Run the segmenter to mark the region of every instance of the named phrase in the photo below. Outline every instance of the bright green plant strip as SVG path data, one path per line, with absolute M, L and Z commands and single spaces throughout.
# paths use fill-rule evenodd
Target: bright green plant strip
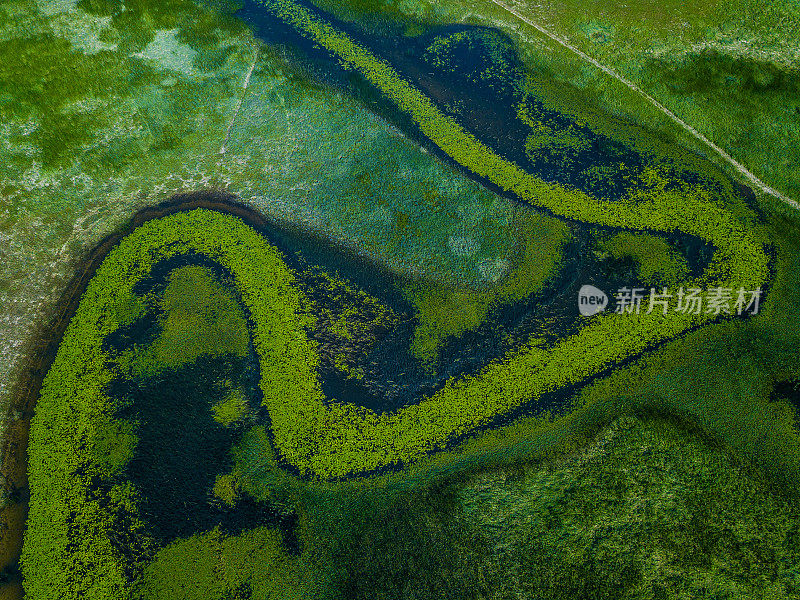
M 128 594 L 124 557 L 111 541 L 120 514 L 135 515 L 136 493 L 119 486 L 102 499 L 92 488 L 97 479 L 108 481 L 134 452 L 135 438 L 111 418 L 115 402 L 104 391 L 115 374 L 106 368 L 112 358 L 103 348 L 103 339 L 138 314 L 132 286 L 149 274 L 157 262 L 182 254 L 202 254 L 229 269 L 254 322 L 253 343 L 261 363 L 261 387 L 278 455 L 306 476 L 332 478 L 366 472 L 389 465 L 411 462 L 500 415 L 563 385 L 581 381 L 617 361 L 711 319 L 710 315 L 651 314 L 597 317 L 580 332 L 548 350 L 534 344 L 486 367 L 478 375 L 448 382 L 444 388 L 418 404 L 383 416 L 363 408 L 323 397 L 317 375 L 318 355 L 304 331 L 303 299 L 278 252 L 261 237 L 236 219 L 205 211 L 195 211 L 147 223 L 125 238 L 104 262 L 91 283 L 68 330 L 46 380 L 31 433 L 30 472 L 32 495 L 23 563 L 30 598 L 123 598 Z M 294 5 L 277 3 L 270 6 L 359 71 L 416 120 L 423 132 L 458 162 L 530 203 L 566 218 L 635 230 L 678 231 L 708 239 L 717 249 L 709 269 L 696 284 L 756 289 L 767 276 L 767 259 L 757 237 L 701 189 L 670 191 L 656 186 L 612 204 L 536 179 L 501 157 L 440 112 L 430 100 L 398 76 L 391 67 Z M 142 524 L 132 515 L 126 525 L 134 533 Z M 231 486 L 220 484 L 219 495 L 231 498 Z M 226 410 L 220 407 L 220 418 L 227 419 Z
M 275 444 L 282 457 L 308 476 L 335 477 L 364 472 L 402 461 L 407 463 L 539 395 L 592 375 L 620 358 L 640 352 L 657 340 L 673 337 L 690 325 L 708 321 L 707 315 L 643 314 L 600 316 L 580 333 L 562 341 L 549 351 L 534 344 L 486 367 L 479 375 L 449 381 L 443 389 L 416 405 L 383 416 L 347 402 L 324 402 L 316 372 L 318 357 L 314 346 L 303 333 L 302 298 L 277 251 L 256 233 L 233 218 L 207 211 L 195 211 L 148 223 L 135 231 L 108 257 L 94 279 L 66 335 L 57 360 L 47 380 L 36 424 L 33 453 L 54 451 L 54 423 L 63 423 L 63 413 L 49 415 L 59 405 L 71 406 L 64 397 L 79 398 L 85 411 L 79 421 L 91 422 L 109 401 L 102 389 L 111 376 L 101 367 L 108 359 L 101 347 L 102 338 L 120 325 L 108 316 L 132 294 L 131 287 L 145 276 L 157 261 L 182 253 L 202 253 L 229 269 L 255 322 L 254 345 L 261 361 L 264 402 L 269 411 Z M 44 474 L 45 482 L 55 476 Z M 34 459 L 31 472 L 38 470 Z
M 756 0 L 720 0 L 697 2 L 638 2 L 624 5 L 608 0 L 586 3 L 575 0 L 543 3 L 499 2 L 515 10 L 516 16 L 491 0 L 414 0 L 400 3 L 389 0 L 365 2 L 317 0 L 313 3 L 341 18 L 361 24 L 389 19 L 407 27 L 410 34 L 428 25 L 478 24 L 499 28 L 514 41 L 528 74 L 540 89 L 550 87 L 547 104 L 566 108 L 577 90 L 582 97 L 573 109 L 586 115 L 588 104 L 677 138 L 681 144 L 707 155 L 709 150 L 637 94 L 521 20 L 531 20 L 628 79 L 717 144 L 770 185 L 796 198 L 800 189 L 796 153 L 800 132 L 796 118 L 786 118 L 800 106 L 796 76 L 797 44 L 800 21 L 794 0 L 782 0 L 766 5 Z M 600 117 L 591 124 L 611 129 L 611 137 L 618 137 L 621 122 Z M 720 165 L 722 159 L 709 157 Z

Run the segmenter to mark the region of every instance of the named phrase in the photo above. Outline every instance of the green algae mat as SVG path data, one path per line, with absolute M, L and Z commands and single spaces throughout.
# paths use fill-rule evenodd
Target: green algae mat
M 50 27 L 36 43 L 2 46 L 11 58 L 0 70 L 30 92 L 15 103 L 11 87 L 0 96 L 14 166 L 32 152 L 36 163 L 1 191 L 19 199 L 54 193 L 56 172 L 77 181 L 64 148 L 72 144 L 96 177 L 121 177 L 145 206 L 158 203 L 101 243 L 62 302 L 61 328 L 41 371 L 31 370 L 32 395 L 8 423 L 29 423 L 28 486 L 8 487 L 4 505 L 28 507 L 20 560 L 8 559 L 0 593 L 37 599 L 500 598 L 791 598 L 800 593 L 800 518 L 793 502 L 800 479 L 800 433 L 797 428 L 800 283 L 798 218 L 790 204 L 740 185 L 732 166 L 614 79 L 600 90 L 583 57 L 504 22 L 509 12 L 496 3 L 477 3 L 471 20 L 456 1 L 439 6 L 276 1 L 125 3 L 81 2 L 28 7 Z M 48 40 L 59 31 L 82 48 L 68 70 L 83 76 L 92 64 L 120 87 L 146 134 L 110 145 L 68 135 L 74 114 L 89 115 L 92 101 L 41 65 L 38 89 L 23 66 L 57 45 Z M 595 39 L 613 39 L 617 32 L 599 21 L 583 25 Z M 182 174 L 158 184 L 157 163 Z M 58 87 L 70 98 L 62 107 L 51 98 Z

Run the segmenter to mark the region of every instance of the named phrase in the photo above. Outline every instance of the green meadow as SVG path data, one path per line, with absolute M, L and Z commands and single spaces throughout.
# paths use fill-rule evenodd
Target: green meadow
M 730 169 L 718 156 L 638 97 L 504 8 L 508 7 L 631 81 L 724 150 L 769 185 L 796 201 L 800 193 L 797 146 L 800 134 L 797 86 L 798 55 L 795 41 L 800 35 L 800 22 L 794 2 L 786 0 L 765 4 L 752 0 L 706 0 L 694 3 L 641 1 L 622 4 L 608 1 L 531 3 L 442 1 L 380 2 L 318 0 L 314 3 L 346 20 L 381 28 L 387 23 L 411 36 L 434 24 L 455 23 L 484 24 L 499 28 L 514 40 L 525 63 L 530 88 L 564 110 L 591 115 L 590 104 L 624 120 L 646 125 Z M 578 103 L 573 101 L 575 88 L 580 90 Z
M 0 317 L 0 404 L 8 409 L 0 523 L 0 598 L 174 600 L 358 599 L 793 598 L 800 596 L 800 429 L 800 222 L 793 206 L 746 186 L 739 173 L 648 101 L 494 2 L 229 0 L 9 0 L 0 5 Z M 796 39 L 800 14 L 790 1 L 759 8 L 752 0 L 612 4 L 514 4 L 514 10 L 626 77 L 781 192 L 797 199 Z M 578 316 L 576 292 L 583 283 L 615 288 L 762 290 L 758 313 L 649 311 Z M 39 339 L 37 328 L 58 313 L 66 319 L 57 339 Z M 12 472 L 10 458 L 23 461 L 28 480 Z M 76 272 L 85 282 L 58 298 Z

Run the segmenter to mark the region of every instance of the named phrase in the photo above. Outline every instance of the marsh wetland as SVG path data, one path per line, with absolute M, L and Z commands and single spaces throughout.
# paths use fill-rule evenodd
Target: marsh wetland
M 800 595 L 798 376 L 800 372 L 800 239 L 795 208 L 743 183 L 741 175 L 634 94 L 511 17 L 498 3 L 407 3 L 262 0 L 13 2 L 2 7 L 0 86 L 2 235 L 9 240 L 0 292 L 3 303 L 5 406 L 0 598 L 65 599 L 465 598 L 792 598 Z M 590 317 L 578 313 L 578 291 L 589 284 L 612 295 L 621 288 L 759 290 L 759 311 L 606 311 Z M 635 46 L 646 38 L 605 15 L 577 28 L 606 49 L 594 55 L 621 69 L 623 35 Z M 674 95 L 684 74 L 666 50 L 643 70 Z M 773 94 L 793 86 L 792 57 L 771 76 Z M 792 194 L 791 176 L 753 166 L 772 185 Z M 565 13 L 520 6 L 521 11 L 550 11 L 548 27 L 565 36 Z M 701 11 L 686 18 L 707 24 L 722 16 Z M 681 116 L 702 129 L 705 119 L 690 111 Z M 707 68 L 734 69 L 744 59 Z

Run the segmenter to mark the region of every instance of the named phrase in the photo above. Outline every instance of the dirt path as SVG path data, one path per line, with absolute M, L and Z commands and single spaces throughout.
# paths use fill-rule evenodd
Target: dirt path
M 763 182 L 744 166 L 722 149 L 634 83 L 605 65 L 599 62 L 571 44 L 564 38 L 551 32 L 523 15 L 519 11 L 499 0 L 491 0 L 495 5 L 512 14 L 544 35 L 572 52 L 637 93 L 676 123 L 682 128 L 715 152 L 731 165 L 752 184 L 761 191 L 780 199 L 794 208 L 800 209 L 798 202 L 786 196 Z
M 231 131 L 247 94 L 251 78 L 259 58 L 259 52 L 257 47 L 255 47 L 253 60 L 244 80 L 241 93 L 232 117 L 230 122 L 226 130 L 226 134 L 220 149 L 219 154 L 224 155 L 227 149 L 227 145 L 230 140 Z

